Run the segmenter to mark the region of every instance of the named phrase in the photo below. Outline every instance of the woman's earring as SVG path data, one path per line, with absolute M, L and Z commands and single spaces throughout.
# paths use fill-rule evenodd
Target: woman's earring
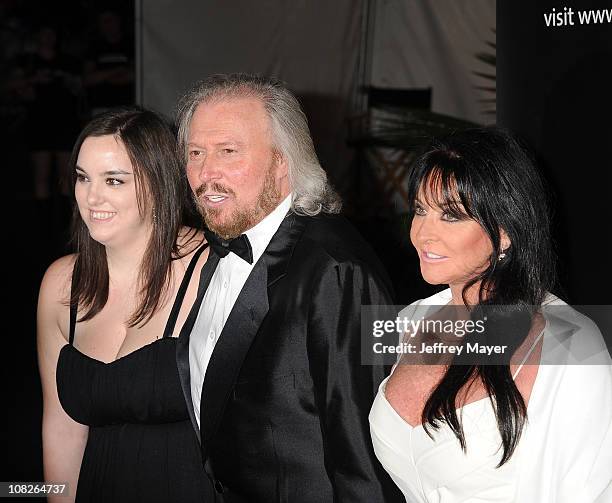
M 503 249 L 501 253 L 500 253 L 498 257 L 498 261 L 502 262 L 501 261 L 506 257 L 506 254 L 504 250 Z

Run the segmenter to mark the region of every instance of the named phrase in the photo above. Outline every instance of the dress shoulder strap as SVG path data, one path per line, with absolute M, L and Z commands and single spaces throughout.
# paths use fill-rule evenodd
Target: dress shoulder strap
M 208 244 L 204 244 L 196 251 L 191 259 L 180 286 L 170 315 L 165 328 L 163 337 L 171 336 L 174 329 L 180 308 L 192 275 L 196 265 L 197 261 L 202 253 L 208 246 Z M 74 341 L 76 323 L 77 319 L 78 304 L 70 303 L 69 345 L 73 345 Z M 71 294 L 74 287 L 75 277 L 73 273 L 71 285 Z
M 74 271 L 73 273 L 71 283 L 70 300 L 71 300 L 70 304 L 69 319 L 69 344 L 73 346 L 77 314 L 78 308 L 78 304 L 72 304 L 72 291 L 74 287 L 75 279 Z
M 537 345 L 544 335 L 546 328 L 546 326 L 536 338 L 530 347 L 528 351 L 515 371 L 512 377 L 514 381 L 518 375 L 533 352 Z
M 190 261 L 183 278 L 178 291 L 169 317 L 163 334 L 163 338 L 171 337 L 175 327 L 179 312 L 191 278 L 195 269 L 196 264 L 203 251 L 209 246 L 206 242 L 196 251 Z

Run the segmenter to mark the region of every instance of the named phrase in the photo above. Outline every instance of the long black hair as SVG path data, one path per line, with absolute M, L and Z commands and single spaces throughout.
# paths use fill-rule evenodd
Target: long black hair
M 111 135 L 120 140 L 126 150 L 134 170 L 138 205 L 141 215 L 152 215 L 152 230 L 140 269 L 139 279 L 140 299 L 138 306 L 128 321 L 129 327 L 147 322 L 160 306 L 171 280 L 171 259 L 181 255 L 177 242 L 183 216 L 188 213 L 185 206 L 190 199 L 187 195 L 187 181 L 176 151 L 174 133 L 164 119 L 155 112 L 138 107 L 124 107 L 111 110 L 92 119 L 81 132 L 73 149 L 71 161 L 73 185 L 76 181 L 75 167 L 81 147 L 86 138 Z M 85 321 L 95 316 L 107 304 L 109 288 L 109 275 L 105 247 L 92 239 L 75 203 L 72 224 L 72 238 L 77 254 L 73 272 L 73 286 L 70 298 L 70 304 L 85 307 L 85 313 L 78 321 Z
M 432 206 L 442 207 L 454 217 L 474 219 L 488 236 L 492 245 L 492 253 L 487 267 L 463 287 L 462 296 L 466 305 L 467 291 L 478 284 L 478 304 L 470 309 L 486 306 L 500 306 L 498 327 L 507 319 L 522 320 L 521 326 L 513 326 L 514 337 L 508 350 L 513 353 L 527 337 L 531 324 L 534 307 L 541 304 L 546 294 L 556 286 L 555 259 L 550 230 L 549 194 L 532 157 L 510 133 L 497 128 L 481 128 L 467 130 L 433 142 L 412 166 L 408 180 L 408 195 L 413 217 L 417 196 L 423 193 Z M 456 411 L 458 393 L 476 378 L 480 379 L 491 400 L 496 416 L 504 453 L 498 467 L 509 459 L 517 446 L 527 415 L 526 405 L 511 375 L 509 364 L 493 365 L 459 364 L 451 364 L 423 407 L 422 419 L 424 428 L 438 428 L 441 422 L 447 422 L 465 451 L 466 447 L 464 432 Z M 501 229 L 508 235 L 510 246 L 503 250 Z

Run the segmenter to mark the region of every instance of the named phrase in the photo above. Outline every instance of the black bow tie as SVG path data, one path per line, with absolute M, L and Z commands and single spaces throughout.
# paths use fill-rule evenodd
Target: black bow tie
M 244 234 L 230 240 L 224 240 L 209 230 L 205 230 L 204 233 L 209 244 L 213 251 L 221 258 L 226 257 L 231 251 L 251 265 L 253 262 L 253 252 L 248 237 Z

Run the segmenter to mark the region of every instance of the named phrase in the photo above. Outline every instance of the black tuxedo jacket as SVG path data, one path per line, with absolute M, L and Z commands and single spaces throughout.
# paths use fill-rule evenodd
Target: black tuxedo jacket
M 386 374 L 383 367 L 361 365 L 360 340 L 360 308 L 362 304 L 390 304 L 392 300 L 387 276 L 370 248 L 345 219 L 337 216 L 306 217 L 288 214 L 247 280 L 229 316 L 213 352 L 205 377 L 201 398 L 200 437 L 203 460 L 219 500 L 227 502 L 295 503 L 348 502 L 380 503 L 404 500 L 375 457 L 369 434 L 368 414 L 379 384 Z M 177 362 L 186 399 L 195 426 L 189 379 L 189 334 L 199 308 L 197 301 L 189 316 L 177 348 Z M 219 260 L 212 250 L 200 280 L 200 301 Z

